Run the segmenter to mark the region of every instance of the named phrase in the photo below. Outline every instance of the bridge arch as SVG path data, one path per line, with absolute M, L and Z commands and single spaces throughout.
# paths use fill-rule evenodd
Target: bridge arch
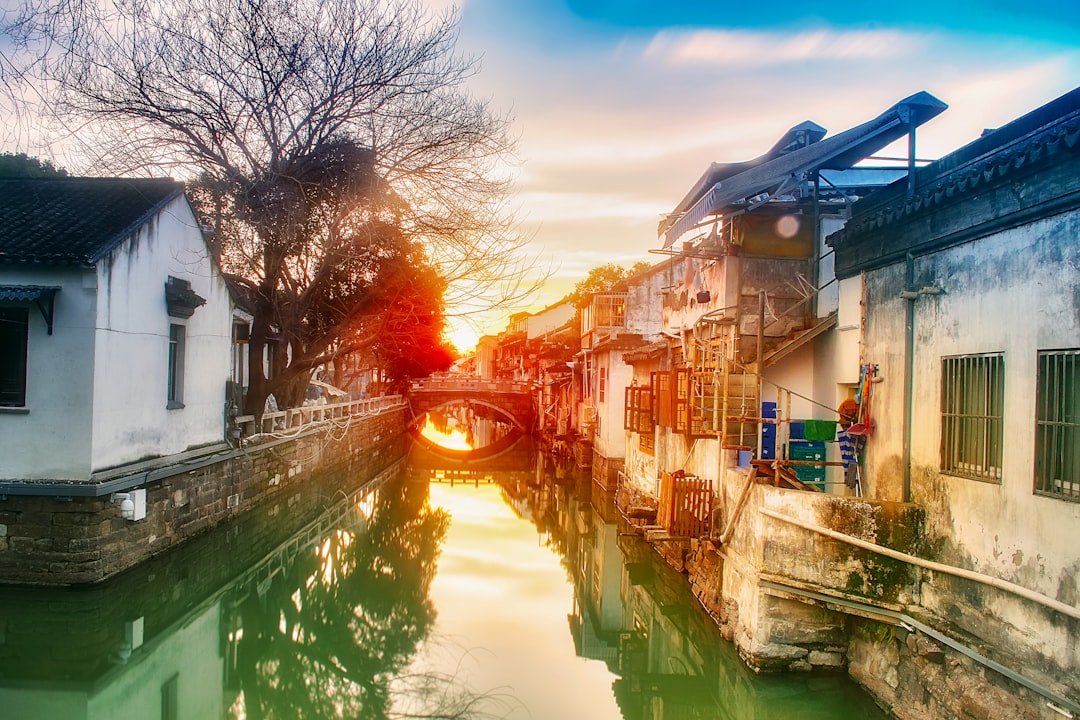
M 531 433 L 535 426 L 537 415 L 534 396 L 528 383 L 515 381 L 495 380 L 485 380 L 469 377 L 443 376 L 414 381 L 410 387 L 409 400 L 413 415 L 410 425 L 415 424 L 430 411 L 457 403 L 466 402 L 491 409 L 508 418 L 512 425 L 524 433 Z
M 486 407 L 495 411 L 507 419 L 514 428 L 523 433 L 529 432 L 530 428 L 524 426 L 518 418 L 506 409 L 497 404 L 480 399 L 463 397 L 449 399 L 437 405 L 427 407 L 423 412 L 417 412 L 408 423 L 410 428 L 414 427 L 418 428 L 427 414 L 445 407 L 450 407 L 462 403 L 467 403 L 474 406 Z

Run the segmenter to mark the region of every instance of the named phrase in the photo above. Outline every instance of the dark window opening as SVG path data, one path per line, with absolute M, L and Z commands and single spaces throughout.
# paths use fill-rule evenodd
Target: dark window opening
M 181 325 L 171 324 L 170 329 L 168 352 L 167 408 L 175 409 L 184 407 L 183 398 L 185 339 L 185 327 Z
M 26 403 L 26 379 L 27 367 L 28 309 L 24 307 L 0 307 L 0 407 L 24 407 Z

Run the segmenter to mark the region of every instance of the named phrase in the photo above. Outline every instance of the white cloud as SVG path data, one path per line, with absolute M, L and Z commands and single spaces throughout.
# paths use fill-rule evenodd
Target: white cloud
M 527 221 L 532 222 L 596 220 L 601 219 L 619 220 L 628 218 L 657 217 L 666 210 L 665 203 L 659 202 L 650 203 L 626 194 L 616 193 L 579 193 L 551 191 L 530 191 L 519 193 L 516 198 L 523 208 L 527 208 Z
M 761 67 L 818 60 L 881 60 L 906 56 L 918 51 L 925 41 L 924 36 L 890 30 L 858 30 L 854 31 L 816 30 L 800 32 L 711 30 L 661 31 L 652 38 L 644 52 L 646 58 L 659 60 L 671 65 L 713 65 Z

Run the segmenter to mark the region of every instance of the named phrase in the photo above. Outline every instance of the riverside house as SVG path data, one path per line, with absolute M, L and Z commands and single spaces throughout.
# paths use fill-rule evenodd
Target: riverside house
M 167 179 L 88 178 L 7 179 L 0 182 L 0 479 L 9 483 L 90 483 L 131 464 L 222 443 L 225 436 L 224 390 L 229 373 L 232 315 L 227 287 L 207 247 L 181 183 Z
M 1080 508 L 1080 89 L 1076 89 L 959 149 L 857 204 L 845 229 L 831 236 L 842 297 L 865 316 L 860 340 L 866 360 L 878 366 L 882 381 L 875 391 L 876 430 L 865 451 L 866 494 L 878 500 L 914 503 L 926 513 L 919 557 L 939 564 L 916 577 L 913 614 L 985 662 L 964 662 L 966 692 L 955 698 L 946 686 L 925 680 L 926 701 L 954 713 L 959 707 L 984 717 L 1029 717 L 1080 715 L 1080 552 L 1076 539 Z M 883 638 L 878 646 L 903 658 L 898 674 L 865 673 L 860 679 L 885 701 L 901 705 L 912 700 L 902 679 L 907 672 L 933 679 L 939 668 Z M 1017 684 L 1024 684 L 1033 692 L 1021 695 Z

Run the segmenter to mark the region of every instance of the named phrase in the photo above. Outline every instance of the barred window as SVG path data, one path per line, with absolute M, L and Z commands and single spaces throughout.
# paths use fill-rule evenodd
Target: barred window
M 993 482 L 1001 482 L 1003 448 L 1004 364 L 1003 354 L 992 354 L 948 357 L 942 358 L 941 427 L 941 469 L 944 473 Z
M 1080 502 L 1080 350 L 1040 352 L 1038 356 L 1035 443 L 1035 492 Z

